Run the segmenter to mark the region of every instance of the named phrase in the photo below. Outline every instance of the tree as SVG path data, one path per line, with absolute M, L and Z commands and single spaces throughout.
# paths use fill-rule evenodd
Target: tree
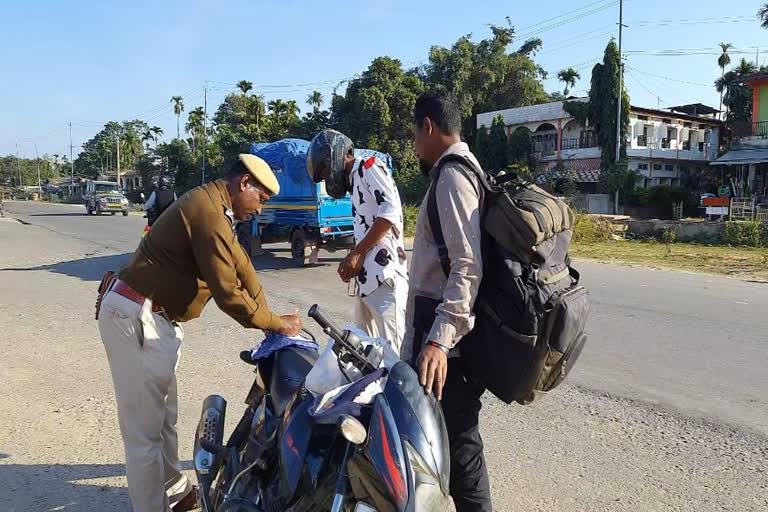
M 488 157 L 490 152 L 490 138 L 488 128 L 484 125 L 478 129 L 473 150 L 473 152 L 477 158 L 483 169 L 490 169 L 490 162 Z
M 173 96 L 171 99 L 171 103 L 173 103 L 173 108 L 174 112 L 177 117 L 177 139 L 180 138 L 180 117 L 184 110 L 183 98 L 180 96 Z
M 205 113 L 203 107 L 198 106 L 189 113 L 187 122 L 185 126 L 185 131 L 190 134 L 191 134 L 192 148 L 193 155 L 197 156 L 197 144 L 199 136 L 201 135 L 204 129 L 204 121 Z
M 237 88 L 241 91 L 243 96 L 247 95 L 248 92 L 253 89 L 253 85 L 252 82 L 245 80 L 240 80 L 237 84 Z
M 163 143 L 158 145 L 155 151 L 164 163 L 164 167 L 160 170 L 174 173 L 176 191 L 183 193 L 199 184 L 200 179 L 198 174 L 198 170 L 193 158 L 189 147 L 185 142 L 178 138 L 167 143 Z
M 493 121 L 489 134 L 487 165 L 484 169 L 494 174 L 506 168 L 509 163 L 508 156 L 508 140 L 506 132 L 506 128 L 502 116 L 496 116 Z
M 725 69 L 731 62 L 731 58 L 728 52 L 734 46 L 729 43 L 720 42 L 720 46 L 722 50 L 722 54 L 718 58 L 718 65 L 721 69 L 721 79 L 724 78 L 725 73 Z M 721 111 L 720 115 L 722 116 L 723 99 L 723 91 L 721 88 L 720 92 L 720 105 L 719 110 Z
M 536 167 L 536 163 L 533 152 L 533 143 L 531 133 L 527 128 L 519 128 L 510 135 L 508 145 L 508 160 L 513 163 L 526 167 L 532 171 Z
M 324 102 L 324 98 L 321 92 L 314 90 L 307 98 L 307 104 L 313 107 L 314 113 L 318 113 Z
M 570 67 L 560 71 L 557 76 L 560 81 L 565 84 L 563 95 L 567 97 L 570 89 L 574 87 L 577 81 L 581 78 L 579 73 L 573 68 Z
M 157 126 L 153 126 L 150 130 L 152 132 L 154 141 L 156 145 L 157 145 L 159 138 L 164 132 L 161 128 Z
M 768 67 L 756 67 L 754 63 L 748 61 L 742 58 L 737 66 L 728 71 L 720 78 L 715 81 L 715 86 L 717 91 L 723 94 L 723 104 L 726 108 L 726 115 L 725 119 L 727 124 L 733 127 L 734 123 L 742 123 L 751 121 L 753 104 L 751 87 L 745 81 L 746 77 L 757 72 L 768 72 Z
M 478 113 L 543 103 L 549 99 L 540 80 L 546 77 L 546 72 L 532 60 L 531 56 L 540 46 L 540 41 L 530 39 L 516 52 L 508 51 L 514 40 L 514 29 L 507 19 L 507 26 L 491 25 L 491 37 L 475 43 L 469 34 L 460 38 L 449 48 L 434 46 L 430 49 L 429 62 L 418 71 L 423 81 L 434 88 L 440 88 L 455 95 L 462 113 L 464 137 L 469 140 L 475 140 L 476 126 L 475 117 Z
M 603 62 L 593 66 L 588 102 L 573 101 L 564 103 L 564 109 L 584 126 L 590 126 L 596 134 L 601 151 L 601 181 L 603 188 L 612 193 L 622 190 L 626 193 L 634 187 L 634 172 L 628 170 L 626 163 L 626 144 L 629 127 L 629 98 L 625 88 L 619 88 L 620 58 L 615 41 L 611 40 L 605 49 Z M 621 98 L 621 114 L 619 160 L 616 161 L 617 105 Z
M 765 3 L 758 11 L 757 15 L 761 22 L 761 26 L 766 29 L 768 29 L 768 3 Z

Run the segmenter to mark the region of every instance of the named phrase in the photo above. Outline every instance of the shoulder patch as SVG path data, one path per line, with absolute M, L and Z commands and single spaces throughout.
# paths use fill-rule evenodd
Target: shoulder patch
M 376 157 L 372 156 L 365 160 L 363 164 L 363 168 L 367 170 L 368 169 L 372 167 L 375 163 L 376 161 Z

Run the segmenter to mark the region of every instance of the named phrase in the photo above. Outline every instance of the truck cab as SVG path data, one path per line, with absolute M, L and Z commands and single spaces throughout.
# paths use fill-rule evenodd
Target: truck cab
M 124 216 L 128 216 L 129 202 L 120 189 L 118 183 L 109 181 L 86 180 L 83 186 L 83 193 L 82 197 L 86 210 L 87 215 L 107 213 L 114 215 L 119 212 Z

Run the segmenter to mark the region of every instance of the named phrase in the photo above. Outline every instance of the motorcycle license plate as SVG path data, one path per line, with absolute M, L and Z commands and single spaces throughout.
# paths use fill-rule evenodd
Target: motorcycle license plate
M 362 502 L 358 502 L 355 507 L 354 512 L 377 512 L 376 509 L 371 506 L 367 504 Z

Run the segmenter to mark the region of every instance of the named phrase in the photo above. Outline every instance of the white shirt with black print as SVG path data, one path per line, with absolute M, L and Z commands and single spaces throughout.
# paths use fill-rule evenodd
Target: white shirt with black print
M 393 279 L 398 275 L 407 278 L 407 267 L 404 243 L 402 206 L 399 194 L 393 178 L 383 162 L 372 156 L 366 159 L 357 158 L 350 176 L 352 187 L 352 210 L 354 221 L 354 232 L 356 243 L 361 243 L 378 217 L 385 219 L 392 223 L 392 228 L 366 255 L 362 271 L 357 277 L 359 296 L 364 297 L 375 291 L 386 279 Z

